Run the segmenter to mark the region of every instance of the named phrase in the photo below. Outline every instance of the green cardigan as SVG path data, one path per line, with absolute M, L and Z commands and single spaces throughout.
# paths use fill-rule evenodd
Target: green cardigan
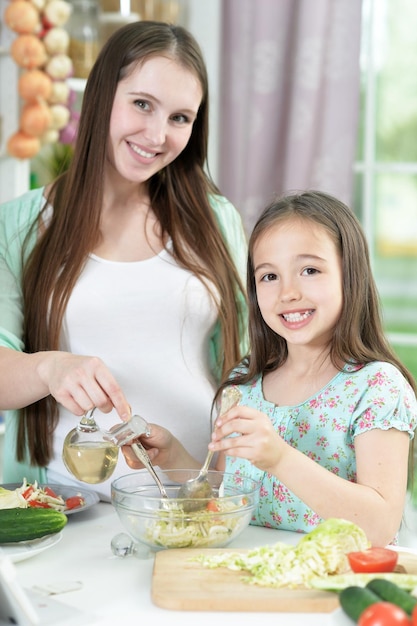
M 18 198 L 0 205 L 0 345 L 23 352 L 24 348 L 22 339 L 23 315 L 21 279 L 22 275 L 22 246 L 29 229 L 44 205 L 43 187 L 28 192 Z M 244 284 L 246 280 L 247 240 L 240 214 L 228 200 L 221 196 L 211 196 L 210 201 L 218 223 Z M 47 481 L 45 468 L 31 466 L 28 462 L 18 463 L 15 457 L 18 411 L 10 410 L 4 413 L 6 427 L 5 432 L 3 468 L 3 482 L 8 483 L 21 482 L 25 477 L 30 482 L 37 481 L 43 483 Z M 218 322 L 210 340 L 210 361 L 213 372 L 218 380 L 219 374 L 219 358 L 222 348 L 221 343 L 220 326 Z M 241 314 L 240 319 L 243 352 L 247 349 L 247 308 L 245 300 L 241 296 L 240 303 Z M 36 232 L 31 235 L 30 244 L 25 252 L 26 256 L 35 244 Z

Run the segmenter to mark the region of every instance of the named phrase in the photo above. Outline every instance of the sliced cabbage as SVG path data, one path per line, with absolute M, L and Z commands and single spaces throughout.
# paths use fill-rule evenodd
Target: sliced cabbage
M 0 487 L 0 509 L 24 508 L 28 508 L 28 504 L 24 497 L 16 490 L 11 491 Z
M 251 509 L 245 509 L 242 502 L 225 502 L 218 500 L 219 510 L 216 515 L 204 510 L 185 513 L 182 508 L 160 509 L 157 521 L 151 519 L 146 527 L 144 537 L 148 543 L 166 548 L 182 548 L 186 547 L 199 548 L 204 548 L 227 544 L 231 536 L 238 533 L 241 526 L 244 527 L 249 523 L 251 515 Z
M 271 546 L 264 546 L 253 549 L 245 553 L 221 553 L 213 556 L 199 555 L 193 559 L 198 561 L 207 568 L 225 567 L 232 570 L 240 570 L 248 573 L 241 579 L 250 584 L 273 587 L 310 587 L 310 581 L 314 578 L 344 573 L 349 570 L 349 566 L 346 554 L 351 551 L 360 551 L 368 548 L 370 544 L 363 530 L 354 524 L 345 520 L 332 518 L 323 522 L 308 534 L 303 536 L 296 546 L 292 546 L 281 542 Z

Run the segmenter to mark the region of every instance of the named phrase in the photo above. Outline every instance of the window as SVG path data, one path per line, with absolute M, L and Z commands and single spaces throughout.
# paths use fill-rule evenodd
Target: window
M 417 3 L 413 0 L 363 0 L 363 32 L 361 54 L 361 110 L 357 160 L 355 166 L 355 192 L 354 205 L 365 229 L 370 246 L 373 269 L 381 298 L 385 328 L 394 350 L 417 379 L 417 71 Z

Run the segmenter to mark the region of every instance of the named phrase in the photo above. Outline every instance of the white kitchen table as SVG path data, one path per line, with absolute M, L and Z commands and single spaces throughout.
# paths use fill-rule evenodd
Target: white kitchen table
M 292 626 L 344 626 L 350 623 L 339 609 L 332 613 L 303 613 L 207 612 L 175 611 L 163 609 L 154 605 L 151 598 L 151 588 L 153 557 L 141 559 L 133 556 L 122 558 L 114 556 L 110 546 L 112 537 L 124 530 L 111 504 L 101 502 L 84 511 L 69 515 L 67 524 L 62 533 L 62 538 L 56 545 L 27 559 L 15 563 L 18 580 L 25 590 L 46 593 L 54 591 L 53 597 L 65 611 L 52 620 L 43 622 L 65 626 L 69 624 L 79 626 L 86 624 L 113 625 L 123 623 L 123 619 L 147 619 L 150 624 L 188 625 L 213 626 L 213 618 L 219 623 L 239 623 L 239 626 L 252 625 L 260 618 L 263 626 L 282 624 Z M 295 544 L 301 535 L 289 532 L 249 526 L 225 551 L 235 547 L 248 548 L 275 543 L 279 541 Z M 68 618 L 68 607 L 74 607 L 74 615 L 70 610 Z

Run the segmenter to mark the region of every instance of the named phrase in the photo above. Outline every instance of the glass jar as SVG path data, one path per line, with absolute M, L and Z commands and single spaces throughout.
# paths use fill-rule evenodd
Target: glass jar
M 111 35 L 117 30 L 123 26 L 140 20 L 140 15 L 137 13 L 132 13 L 124 15 L 118 12 L 104 12 L 102 11 L 99 19 L 100 25 L 100 46 L 103 46 Z
M 150 430 L 146 421 L 140 415 L 133 415 L 128 420 L 115 424 L 109 431 L 101 429 L 93 418 L 94 409 L 82 417 L 76 427 L 67 434 L 64 440 L 62 454 L 64 465 L 75 477 L 84 482 L 94 484 L 104 482 L 112 475 L 117 464 L 120 447 L 132 441 L 141 435 L 150 435 Z
M 99 52 L 99 16 L 100 10 L 97 0 L 72 0 L 72 13 L 67 26 L 70 37 L 69 54 L 73 64 L 74 73 L 74 77 L 81 78 L 87 78 Z

